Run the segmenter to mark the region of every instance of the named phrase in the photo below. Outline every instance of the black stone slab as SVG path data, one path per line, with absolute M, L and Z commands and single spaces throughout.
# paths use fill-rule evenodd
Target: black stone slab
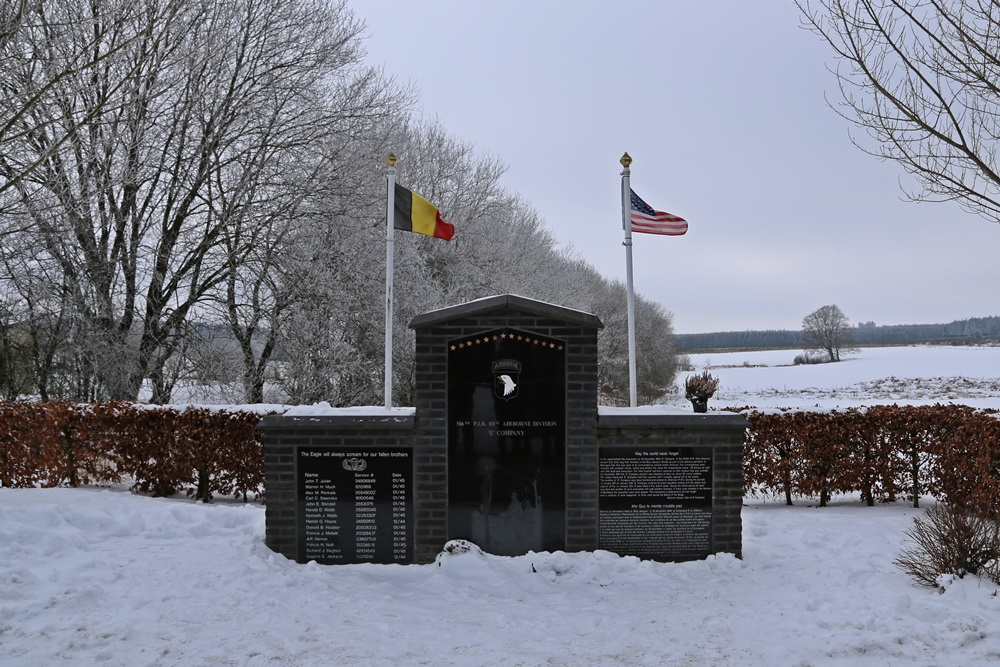
M 704 558 L 713 553 L 712 536 L 712 449 L 708 447 L 669 447 L 645 446 L 632 448 L 604 447 L 599 448 L 599 548 L 625 555 L 664 561 L 678 561 Z
M 296 519 L 299 562 L 315 561 L 322 564 L 375 563 L 408 563 L 413 561 L 413 455 L 410 447 L 350 448 L 315 446 L 295 447 L 296 479 Z
M 565 549 L 566 439 L 566 353 L 563 341 L 509 328 L 502 328 L 448 341 L 448 427 L 449 539 L 467 538 L 491 554 L 518 555 L 530 551 Z

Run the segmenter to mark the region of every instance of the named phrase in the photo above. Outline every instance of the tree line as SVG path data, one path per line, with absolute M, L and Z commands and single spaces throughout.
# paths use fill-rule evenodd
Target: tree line
M 152 402 L 167 403 L 181 384 L 211 387 L 213 397 L 232 402 L 378 404 L 381 396 L 384 322 L 385 156 L 391 151 L 400 157 L 397 180 L 437 205 L 459 231 L 451 243 L 410 234 L 395 243 L 394 394 L 399 405 L 413 401 L 413 336 L 406 325 L 415 314 L 493 294 L 514 293 L 592 312 L 606 324 L 600 339 L 600 386 L 605 402 L 624 402 L 628 395 L 625 286 L 604 277 L 574 252 L 561 248 L 531 204 L 502 185 L 506 165 L 415 112 L 416 91 L 363 62 L 365 25 L 341 0 L 144 0 L 14 0 L 0 6 L 0 396 L 83 401 L 136 399 L 147 392 Z M 643 401 L 652 401 L 672 386 L 676 368 L 671 315 L 662 306 L 639 297 L 636 306 L 639 393 Z
M 851 329 L 853 343 L 864 345 L 906 344 L 926 342 L 946 342 L 974 344 L 1000 339 L 1000 316 L 963 319 L 944 324 L 877 325 L 873 322 L 861 322 Z M 693 352 L 706 350 L 797 349 L 803 347 L 803 330 L 750 330 L 692 334 L 676 334 L 677 348 L 679 352 Z

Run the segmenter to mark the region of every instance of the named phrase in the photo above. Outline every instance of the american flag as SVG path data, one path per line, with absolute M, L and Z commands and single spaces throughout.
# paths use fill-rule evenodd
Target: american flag
M 654 210 L 634 192 L 630 188 L 631 206 L 631 229 L 635 232 L 664 235 L 678 236 L 686 233 L 688 225 L 684 219 L 669 213 Z

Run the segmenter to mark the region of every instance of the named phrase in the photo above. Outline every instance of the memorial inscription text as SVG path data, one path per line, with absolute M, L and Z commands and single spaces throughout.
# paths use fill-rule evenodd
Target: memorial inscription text
M 313 561 L 324 564 L 372 563 L 410 563 L 413 557 L 412 522 L 412 449 L 403 447 L 355 450 L 326 447 L 298 447 L 297 452 L 297 520 L 299 559 L 304 562 Z
M 657 447 L 599 449 L 599 548 L 623 554 L 659 560 L 686 560 L 703 558 L 712 552 L 712 460 L 711 447 Z

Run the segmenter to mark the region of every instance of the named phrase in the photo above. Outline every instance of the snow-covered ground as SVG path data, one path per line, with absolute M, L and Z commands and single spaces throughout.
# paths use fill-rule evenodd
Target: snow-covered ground
M 709 402 L 710 407 L 747 406 L 776 408 L 793 407 L 846 407 L 876 404 L 941 404 L 955 403 L 979 407 L 1000 408 L 1000 347 L 913 346 L 905 347 L 864 348 L 843 358 L 840 363 L 793 366 L 796 350 L 704 354 L 688 355 L 697 372 L 707 369 L 721 380 L 717 395 Z M 684 405 L 683 379 L 691 373 L 681 372 L 677 377 L 678 395 L 669 402 Z
M 1000 664 L 1000 594 L 995 583 L 968 577 L 935 590 L 917 587 L 891 563 L 905 545 L 905 532 L 919 512 L 902 503 L 869 508 L 842 497 L 821 510 L 805 499 L 790 509 L 775 501 L 749 500 L 743 510 L 744 559 L 724 555 L 697 562 L 665 565 L 606 553 L 543 553 L 511 558 L 470 553 L 442 556 L 436 565 L 295 565 L 264 546 L 264 508 L 219 500 L 210 506 L 179 499 L 150 499 L 116 489 L 0 489 L 0 665 L 366 666 L 563 665 L 817 666 L 982 666 Z M 978 389 L 1000 381 L 1000 349 L 891 348 L 865 352 L 835 366 L 786 367 L 795 352 L 708 356 L 724 385 L 717 404 L 832 407 L 877 402 L 961 402 L 1000 408 L 1000 392 Z M 970 400 L 934 398 L 935 377 L 970 379 Z
M 254 666 L 401 665 L 601 665 L 877 666 L 896 665 L 986 666 L 1000 663 L 1000 600 L 992 583 L 966 578 L 939 592 L 915 587 L 892 563 L 915 511 L 900 505 L 869 508 L 843 502 L 826 508 L 755 503 L 744 508 L 744 560 L 724 556 L 683 564 L 643 562 L 606 553 L 534 554 L 513 558 L 470 554 L 444 556 L 436 566 L 299 566 L 270 551 L 263 543 L 264 519 L 262 507 L 145 498 L 111 490 L 4 490 L 0 490 L 0 665 Z

